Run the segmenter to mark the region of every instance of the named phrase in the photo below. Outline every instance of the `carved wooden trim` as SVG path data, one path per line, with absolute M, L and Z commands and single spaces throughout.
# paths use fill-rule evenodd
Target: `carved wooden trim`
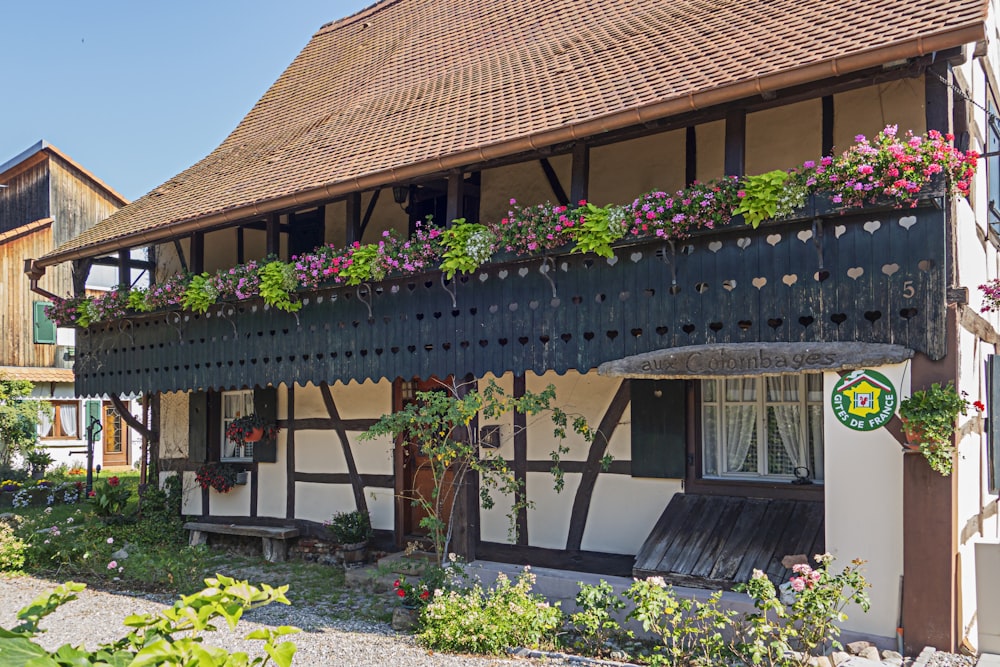
M 630 380 L 622 380 L 605 414 L 602 418 L 591 445 L 573 505 L 566 547 L 567 551 L 579 551 L 580 549 L 593 492 L 598 475 L 601 471 L 600 462 L 607 450 L 611 438 L 630 400 Z
M 329 386 L 325 383 L 320 385 L 323 400 L 341 444 L 356 505 L 357 511 L 367 514 L 368 510 L 364 493 L 364 487 L 355 462 L 346 430 L 343 425 Z

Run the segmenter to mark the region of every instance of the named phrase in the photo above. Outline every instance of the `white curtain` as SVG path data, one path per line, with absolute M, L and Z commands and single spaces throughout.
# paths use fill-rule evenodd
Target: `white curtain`
M 38 426 L 37 428 L 39 436 L 44 438 L 53 435 L 51 434 L 53 424 L 52 420 L 47 413 L 40 413 Z
M 774 405 L 769 407 L 773 412 L 781 444 L 793 467 L 807 466 L 809 460 L 808 453 L 808 444 L 805 439 L 805 434 L 801 426 L 801 413 L 799 404 L 793 405 Z M 779 402 L 783 400 L 798 400 L 798 377 L 777 377 L 773 381 L 768 381 L 767 398 L 769 402 Z M 782 396 L 782 387 L 784 383 L 787 395 Z
M 743 466 L 752 443 L 757 421 L 757 410 L 755 405 L 732 405 L 726 407 L 725 416 L 727 467 L 727 471 L 737 471 Z
M 58 406 L 60 422 L 64 436 L 71 438 L 76 438 L 78 433 L 78 404 L 64 404 Z

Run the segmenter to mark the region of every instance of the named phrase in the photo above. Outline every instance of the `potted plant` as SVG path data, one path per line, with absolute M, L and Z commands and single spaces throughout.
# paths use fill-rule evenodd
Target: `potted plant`
M 30 474 L 33 479 L 42 479 L 48 467 L 53 463 L 53 459 L 49 453 L 41 449 L 34 449 L 26 455 L 26 461 L 30 469 Z
M 339 512 L 333 515 L 332 519 L 326 523 L 335 540 L 339 544 L 345 563 L 354 563 L 364 561 L 369 539 L 373 533 L 369 513 L 356 510 L 348 512 Z
M 955 449 L 953 442 L 958 414 L 966 414 L 969 402 L 955 388 L 952 382 L 942 387 L 939 383 L 932 384 L 930 388 L 913 392 L 911 396 L 900 403 L 899 414 L 903 424 L 903 429 L 912 449 L 919 450 L 925 457 L 932 468 L 943 475 L 951 474 Z
M 266 424 L 258 414 L 253 413 L 234 419 L 226 429 L 226 437 L 241 447 L 249 443 L 257 442 L 264 438 L 270 439 L 275 437 L 279 429 L 273 424 Z
M 202 489 L 212 488 L 221 493 L 227 493 L 236 485 L 246 484 L 246 473 L 227 463 L 209 462 L 200 466 L 196 473 L 196 480 L 200 485 Z

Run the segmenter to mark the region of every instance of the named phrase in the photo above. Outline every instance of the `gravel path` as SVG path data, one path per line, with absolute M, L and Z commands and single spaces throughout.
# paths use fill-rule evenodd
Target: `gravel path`
M 304 631 L 291 637 L 298 647 L 293 664 L 297 667 L 316 666 L 338 666 L 395 667 L 399 666 L 526 667 L 542 663 L 523 659 L 502 659 L 429 653 L 417 646 L 411 636 L 396 633 L 385 624 L 330 619 L 306 609 L 275 604 L 248 612 L 233 633 L 223 621 L 218 632 L 206 634 L 206 644 L 248 652 L 252 656 L 261 654 L 262 642 L 240 639 L 261 626 L 295 625 Z M 66 643 L 85 644 L 90 647 L 117 639 L 127 632 L 120 620 L 131 613 L 154 613 L 165 607 L 166 597 L 96 591 L 87 588 L 78 599 L 65 605 L 41 623 L 47 631 L 36 640 L 50 650 Z M 16 612 L 39 595 L 53 588 L 57 583 L 32 577 L 0 578 L 0 627 L 9 628 L 16 624 Z M 548 660 L 545 665 L 565 664 Z

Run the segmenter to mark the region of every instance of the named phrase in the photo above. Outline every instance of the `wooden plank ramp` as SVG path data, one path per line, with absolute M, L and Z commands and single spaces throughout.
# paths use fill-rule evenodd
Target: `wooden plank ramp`
M 754 498 L 695 494 L 675 494 L 640 549 L 633 568 L 633 577 L 661 576 L 669 583 L 691 587 L 728 589 L 747 580 L 755 568 L 765 572 L 776 585 L 788 580 L 791 572 L 781 564 L 784 556 L 805 554 L 811 561 L 814 554 L 825 552 L 824 505 L 822 501 Z

